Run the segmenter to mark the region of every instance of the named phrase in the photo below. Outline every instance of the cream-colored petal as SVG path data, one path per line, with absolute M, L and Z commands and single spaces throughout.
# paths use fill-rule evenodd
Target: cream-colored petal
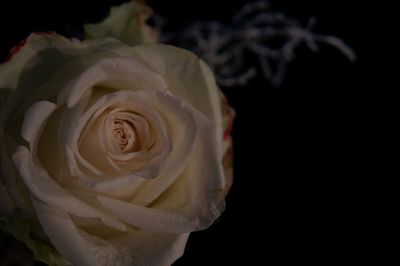
M 144 230 L 131 229 L 125 233 L 106 239 L 102 239 L 96 236 L 90 234 L 78 228 L 73 222 L 67 213 L 61 210 L 49 206 L 33 198 L 33 202 L 41 225 L 51 241 L 61 254 L 67 258 L 73 265 L 86 266 L 107 266 L 111 265 L 120 266 L 169 266 L 181 256 L 182 256 L 189 234 L 172 234 L 160 233 Z
M 224 198 L 225 178 L 220 158 L 221 156 L 215 127 L 208 118 L 192 108 L 191 112 L 196 122 L 197 130 L 196 138 L 190 160 L 184 171 L 175 179 L 173 184 L 167 187 L 163 186 L 162 182 L 156 183 L 159 179 L 151 180 L 152 183 L 148 182 L 145 187 L 139 190 L 139 193 L 146 192 L 146 194 L 142 194 L 145 200 L 151 199 L 155 200 L 149 205 L 151 208 L 168 210 L 179 214 L 190 219 L 190 217 L 197 217 L 199 225 L 196 229 L 203 229 L 207 227 L 221 214 L 224 209 Z M 154 191 L 160 191 L 163 193 L 155 194 L 150 194 Z M 136 197 L 132 202 L 136 202 Z M 164 189 L 159 190 L 160 186 Z
M 188 233 L 180 234 L 172 234 L 160 233 L 144 230 L 136 230 L 128 234 L 122 235 L 118 237 L 108 240 L 112 243 L 120 247 L 121 258 L 122 257 L 127 259 L 127 265 L 144 266 L 171 266 L 177 259 L 183 255 L 184 249 L 189 235 Z
M 27 108 L 37 101 L 44 100 L 55 102 L 59 89 L 63 87 L 69 81 L 74 78 L 86 68 L 101 59 L 106 57 L 115 56 L 113 52 L 108 50 L 124 44 L 112 39 L 107 38 L 87 41 L 82 42 L 75 39 L 68 39 L 54 33 L 49 34 L 43 33 L 32 33 L 24 42 L 24 44 L 17 53 L 10 58 L 7 62 L 0 64 L 0 89 L 6 89 L 8 93 L 5 105 L 2 108 L 2 116 L 0 119 L 1 126 L 9 118 L 21 119 Z
M 64 148 L 70 172 L 73 177 L 83 177 L 96 175 L 100 175 L 104 172 L 86 160 L 79 152 L 78 143 L 79 137 L 82 131 L 89 119 L 97 109 L 103 105 L 105 101 L 101 99 L 94 104 L 87 110 L 87 104 L 89 103 L 91 94 L 90 91 L 86 91 L 80 101 L 71 108 L 68 108 L 64 113 L 63 119 L 60 124 L 60 142 L 64 144 Z
M 166 85 L 164 79 L 158 74 L 145 67 L 144 65 L 140 64 L 131 58 L 115 57 L 101 60 L 84 71 L 82 73 L 79 77 L 69 83 L 61 92 L 59 96 L 59 102 L 64 102 L 64 98 L 66 100 L 68 107 L 74 106 L 82 97 L 84 93 L 95 85 L 106 84 L 112 85 L 112 87 L 118 90 L 126 89 L 135 90 L 140 90 L 142 89 L 151 90 L 155 89 L 162 90 L 166 89 Z
M 115 246 L 100 238 L 89 234 L 77 228 L 68 215 L 63 209 L 56 208 L 45 204 L 34 198 L 31 198 L 40 223 L 49 238 L 58 251 L 70 261 L 73 265 L 86 266 L 92 266 L 127 265 L 123 263 L 119 257 L 119 253 Z
M 26 68 L 30 68 L 36 63 L 36 64 L 41 62 L 34 62 L 36 57 L 37 59 L 39 54 L 47 59 L 51 59 L 46 56 L 47 55 L 43 52 L 50 48 L 57 47 L 64 47 L 69 45 L 70 41 L 62 36 L 54 34 L 41 34 L 33 33 L 25 40 L 23 45 L 19 51 L 8 61 L 0 65 L 0 88 L 15 90 L 17 87 L 19 81 L 19 77 Z M 52 61 L 49 60 L 48 63 L 54 64 L 55 62 L 54 57 Z M 49 71 L 54 71 L 50 66 Z M 73 45 L 71 41 L 71 46 Z
M 86 203 L 77 199 L 56 183 L 40 165 L 37 165 L 38 162 L 34 162 L 32 157 L 34 156 L 25 146 L 19 146 L 13 156 L 13 160 L 24 182 L 34 196 L 51 206 L 55 208 L 59 208 L 67 212 L 77 216 L 99 218 L 107 225 L 118 230 L 125 231 L 126 229 L 125 225 L 112 217 L 92 207 Z
M 145 207 L 129 203 L 108 197 L 100 196 L 97 198 L 101 204 L 122 221 L 139 228 L 157 232 L 170 233 L 185 233 L 195 231 L 198 227 L 198 221 L 196 218 L 192 219 L 187 218 L 175 213 L 163 210 Z
M 155 97 L 157 100 L 153 102 L 154 108 L 158 108 L 159 112 L 163 114 L 173 142 L 172 150 L 162 171 L 158 177 L 145 183 L 134 195 L 132 201 L 133 202 L 139 205 L 147 205 L 157 198 L 161 193 L 169 187 L 185 168 L 191 159 L 191 157 L 198 131 L 197 125 L 191 109 L 189 105 L 177 98 L 164 92 L 154 92 Z
M 187 174 L 188 184 L 188 192 L 189 198 L 185 205 L 187 211 L 187 215 L 199 217 L 199 229 L 207 228 L 215 219 L 219 217 L 225 207 L 225 201 L 224 192 L 226 179 L 224 173 L 221 161 L 219 139 L 217 139 L 216 128 L 203 115 L 195 116 L 199 126 L 199 132 L 192 158 Z M 166 194 L 164 200 L 159 202 L 170 208 L 174 205 L 179 208 L 179 202 L 174 201 L 174 196 L 172 192 L 169 199 Z

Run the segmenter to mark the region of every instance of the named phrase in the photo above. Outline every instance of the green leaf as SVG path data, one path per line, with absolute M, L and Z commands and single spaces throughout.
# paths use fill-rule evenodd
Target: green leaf
M 70 265 L 66 259 L 60 255 L 52 245 L 47 239 L 42 230 L 39 224 L 30 219 L 24 217 L 20 214 L 16 214 L 11 218 L 0 215 L 0 231 L 10 234 L 17 239 L 22 242 L 33 252 L 35 260 L 38 260 L 46 263 L 50 266 L 57 266 Z
M 146 21 L 153 13 L 152 9 L 149 7 L 136 1 L 132 1 L 116 7 L 112 7 L 109 15 L 106 19 L 99 23 L 93 24 L 88 24 L 84 25 L 85 37 L 86 38 L 114 37 L 130 45 L 134 46 L 139 44 L 154 43 L 157 41 L 157 34 L 154 29 L 145 23 Z

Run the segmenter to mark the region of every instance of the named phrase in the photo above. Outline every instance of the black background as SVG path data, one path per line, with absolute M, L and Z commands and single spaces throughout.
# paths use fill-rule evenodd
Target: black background
M 367 39 L 367 10 L 365 4 L 349 3 L 358 1 L 300 1 L 278 0 L 270 1 L 271 7 L 297 19 L 305 25 L 311 15 L 317 18 L 316 32 L 338 36 L 355 49 L 358 59 L 353 65 L 335 49 L 323 45 L 319 54 L 313 54 L 303 47 L 290 67 L 283 85 L 274 89 L 260 76 L 244 87 L 222 88 L 238 114 L 233 132 L 235 159 L 234 165 L 235 179 L 233 187 L 227 198 L 226 210 L 220 219 L 208 229 L 191 235 L 184 255 L 175 265 L 229 265 L 235 263 L 246 265 L 284 265 L 288 263 L 296 265 L 302 263 L 323 265 L 328 263 L 359 262 L 360 258 L 371 259 L 375 254 L 366 251 L 369 239 L 364 223 L 359 217 L 367 203 L 360 195 L 363 189 L 363 182 L 357 172 L 357 161 L 363 150 L 363 133 L 356 129 L 369 114 L 364 107 L 364 100 L 369 92 L 365 89 L 370 77 L 365 75 L 367 52 L 365 45 Z M 107 13 L 110 6 L 124 1 L 47 1 L 8 2 L 0 4 L 1 18 L 0 29 L 1 35 L 0 56 L 5 59 L 9 49 L 33 31 L 54 31 L 69 36 L 72 28 L 79 30 L 84 23 L 100 21 Z M 246 1 L 194 1 L 147 1 L 155 10 L 170 21 L 176 28 L 196 20 L 205 20 L 209 19 L 227 21 Z

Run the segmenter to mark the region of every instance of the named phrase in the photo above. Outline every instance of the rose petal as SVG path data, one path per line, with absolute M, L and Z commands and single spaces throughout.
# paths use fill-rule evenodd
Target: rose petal
M 170 210 L 175 212 L 187 218 L 196 217 L 199 224 L 197 229 L 203 229 L 209 226 L 221 213 L 224 209 L 224 198 L 225 178 L 220 159 L 221 156 L 219 142 L 216 137 L 215 126 L 203 115 L 195 110 L 192 110 L 197 125 L 198 131 L 190 163 L 185 170 L 175 181 L 171 186 L 162 190 L 162 194 L 153 194 L 154 198 L 150 208 Z M 146 187 L 148 194 L 151 190 L 151 187 Z M 142 188 L 140 192 L 145 191 Z
M 57 34 L 32 33 L 26 40 L 24 46 L 7 62 L 0 64 L 0 90 L 6 89 L 5 92 L 9 93 L 6 103 L 2 108 L 2 118 L 6 121 L 10 116 L 17 119 L 22 118 L 26 109 L 34 103 L 41 100 L 49 100 L 54 101 L 59 89 L 64 86 L 69 81 L 77 76 L 83 68 L 86 68 L 102 58 L 116 56 L 107 49 L 113 49 L 124 44 L 116 40 L 108 38 L 86 41 L 82 42 L 75 39 L 69 39 Z
M 172 151 L 171 152 L 164 168 L 158 177 L 152 180 L 147 181 L 141 188 L 137 190 L 132 200 L 136 204 L 145 206 L 158 197 L 165 189 L 169 187 L 184 169 L 190 161 L 197 133 L 197 126 L 192 111 L 186 103 L 175 97 L 164 92 L 153 92 L 157 100 L 150 102 L 153 108 L 157 109 L 163 114 L 168 125 L 173 143 Z
M 77 216 L 99 218 L 108 226 L 122 231 L 126 231 L 126 226 L 113 218 L 99 211 L 69 194 L 67 191 L 62 188 L 50 177 L 46 171 L 37 164 L 39 162 L 34 162 L 32 158 L 34 156 L 25 146 L 19 146 L 13 156 L 13 161 L 26 185 L 34 196 L 56 208 L 60 208 L 67 212 Z
M 190 220 L 178 214 L 159 209 L 149 208 L 129 203 L 108 197 L 100 196 L 97 198 L 101 204 L 122 221 L 141 229 L 145 229 L 157 232 L 170 233 L 185 233 L 195 231 L 198 226 L 198 221 L 195 219 Z
M 139 90 L 143 89 L 150 90 L 154 89 L 161 90 L 166 90 L 166 85 L 164 79 L 158 74 L 154 72 L 130 58 L 116 57 L 101 60 L 84 71 L 82 73 L 79 77 L 72 81 L 63 89 L 59 95 L 59 103 L 66 101 L 69 108 L 75 105 L 82 97 L 84 93 L 95 85 L 110 83 L 112 87 L 120 90 L 124 89 L 135 90 Z
M 17 89 L 18 84 L 20 81 L 19 77 L 28 65 L 32 66 L 32 62 L 38 64 L 42 60 L 34 60 L 40 54 L 42 58 L 51 59 L 46 56 L 53 56 L 52 60 L 47 60 L 47 71 L 42 71 L 41 76 L 52 74 L 52 71 L 55 71 L 59 68 L 54 68 L 54 64 L 59 64 L 61 60 L 61 57 L 56 59 L 54 57 L 55 53 L 50 55 L 50 53 L 46 54 L 42 52 L 51 48 L 58 47 L 62 49 L 61 47 L 71 46 L 75 44 L 67 39 L 59 35 L 54 34 L 50 35 L 33 33 L 26 39 L 25 44 L 11 59 L 11 60 L 0 65 L 0 88 L 5 88 L 14 90 Z M 36 78 L 31 80 L 36 81 Z
M 73 265 L 86 266 L 107 266 L 111 265 L 126 266 L 136 265 L 141 266 L 153 265 L 166 266 L 170 265 L 183 254 L 184 249 L 189 234 L 166 234 L 133 229 L 123 234 L 104 240 L 88 233 L 76 227 L 67 213 L 59 209 L 50 207 L 33 198 L 32 200 L 35 208 L 38 214 L 38 218 L 44 230 L 58 251 L 70 261 Z
M 124 265 L 119 257 L 118 250 L 110 243 L 100 238 L 91 235 L 79 229 L 75 226 L 66 212 L 61 209 L 47 206 L 34 198 L 31 198 L 38 217 L 39 221 L 47 235 L 58 251 L 70 261 L 73 265 L 88 266 L 97 265 L 101 266 L 116 265 Z
M 111 239 L 110 242 L 121 247 L 121 257 L 130 258 L 130 262 L 126 265 L 145 266 L 153 265 L 162 266 L 169 266 L 174 263 L 177 259 L 183 255 L 186 243 L 189 235 L 188 233 L 180 234 L 170 234 L 160 233 L 143 230 L 136 230 L 130 234 L 126 234 L 116 238 Z

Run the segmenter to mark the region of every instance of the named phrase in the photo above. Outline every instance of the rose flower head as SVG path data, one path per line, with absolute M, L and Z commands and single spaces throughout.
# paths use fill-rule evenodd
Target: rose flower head
M 1 183 L 0 188 L 0 220 L 3 228 L 24 242 L 34 253 L 36 258 L 53 265 L 169 265 L 182 255 L 189 233 L 206 228 L 220 215 L 224 208 L 224 197 L 230 184 L 226 179 L 223 167 L 225 151 L 229 150 L 230 138 L 224 137 L 224 124 L 229 124 L 223 116 L 220 91 L 208 66 L 192 53 L 172 46 L 157 44 L 130 46 L 112 38 L 101 38 L 83 41 L 65 38 L 56 34 L 32 34 L 12 57 L 0 66 L 0 90 L 2 98 L 0 120 Z

